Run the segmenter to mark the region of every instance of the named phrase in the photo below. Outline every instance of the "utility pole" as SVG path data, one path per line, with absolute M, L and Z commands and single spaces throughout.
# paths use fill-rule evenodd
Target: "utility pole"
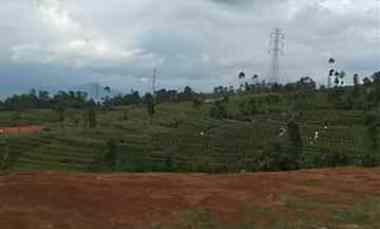
M 153 71 L 152 82 L 152 96 L 155 96 L 156 92 L 156 82 L 157 78 L 156 80 L 157 74 L 157 70 L 155 67 Z
M 97 83 L 95 83 L 95 94 L 96 102 L 100 101 L 99 100 L 99 84 Z
M 283 55 L 284 51 L 284 42 L 285 36 L 281 29 L 279 28 L 275 28 L 270 37 L 270 46 L 269 53 L 272 55 L 270 72 L 269 79 L 269 83 L 279 83 L 281 82 L 280 73 L 280 55 Z

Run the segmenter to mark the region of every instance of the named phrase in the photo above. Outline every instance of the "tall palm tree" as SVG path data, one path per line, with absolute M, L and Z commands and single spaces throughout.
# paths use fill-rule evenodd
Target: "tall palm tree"
M 336 87 L 338 87 L 340 83 L 339 79 L 340 75 L 340 74 L 337 70 L 335 73 L 335 78 L 334 82 Z
M 330 69 L 329 74 L 329 76 L 333 76 L 335 72 L 335 69 Z
M 104 90 L 109 93 L 111 93 L 111 88 L 108 86 L 106 86 L 105 88 L 104 86 Z
M 238 78 L 241 79 L 245 79 L 246 76 L 244 72 L 240 72 Z
M 343 87 L 344 83 L 344 79 L 346 75 L 347 74 L 343 71 L 341 71 L 339 75 L 340 81 L 340 83 Z

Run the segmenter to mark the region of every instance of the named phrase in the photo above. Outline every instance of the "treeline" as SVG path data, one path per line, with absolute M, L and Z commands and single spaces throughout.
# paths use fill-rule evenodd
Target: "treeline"
M 67 92 L 63 91 L 60 91 L 54 95 L 50 95 L 48 91 L 37 91 L 33 88 L 29 93 L 17 95 L 7 98 L 3 101 L 0 101 L 0 110 L 9 110 L 20 111 L 30 109 L 44 109 L 51 108 L 56 109 L 60 107 L 82 108 L 92 106 L 96 103 L 87 97 L 87 93 L 80 91 L 71 91 Z
M 0 110 L 5 110 L 20 111 L 30 109 L 50 109 L 75 108 L 79 109 L 97 106 L 100 107 L 122 106 L 131 105 L 146 104 L 149 99 L 150 93 L 141 96 L 139 92 L 133 90 L 127 94 L 110 97 L 110 96 L 103 97 L 98 100 L 89 97 L 87 93 L 82 91 L 60 91 L 52 96 L 48 91 L 38 91 L 33 89 L 28 93 L 16 95 L 7 98 L 3 101 L 0 100 Z M 190 101 L 194 98 L 200 96 L 188 86 L 182 91 L 162 89 L 155 92 L 155 103 L 172 102 L 177 102 Z
M 357 73 L 355 74 L 353 79 L 354 85 L 349 87 L 344 87 L 340 86 L 337 80 L 335 86 L 331 89 L 329 91 L 328 97 L 330 102 L 338 109 L 344 109 L 349 110 L 353 109 L 368 110 L 375 109 L 380 106 L 380 72 L 375 72 L 370 78 L 366 77 L 363 81 L 363 84 L 360 84 Z
M 155 91 L 154 95 L 155 99 L 155 103 L 178 102 L 191 101 L 195 98 L 201 96 L 201 94 L 197 93 L 190 87 L 186 86 L 183 91 L 171 90 L 166 89 L 162 89 Z M 147 93 L 141 97 L 138 91 L 133 91 L 129 94 L 123 95 L 118 95 L 114 97 L 108 97 L 104 98 L 103 104 L 106 106 L 123 106 L 128 105 L 145 104 L 149 103 L 150 98 L 152 95 L 151 93 Z
M 0 110 L 14 110 L 37 109 L 86 108 L 95 106 L 109 108 L 115 106 L 121 106 L 145 104 L 150 103 L 150 97 L 154 96 L 154 103 L 193 101 L 195 107 L 199 107 L 207 99 L 213 98 L 215 102 L 211 115 L 220 118 L 226 118 L 222 102 L 227 100 L 229 96 L 267 93 L 281 94 L 281 99 L 287 98 L 297 110 L 302 110 L 317 106 L 332 106 L 336 109 L 347 109 L 367 110 L 376 109 L 380 103 L 380 72 L 376 72 L 370 78 L 369 76 L 360 81 L 358 73 L 353 75 L 353 86 L 346 86 L 345 80 L 347 76 L 345 72 L 331 69 L 329 73 L 329 79 L 335 78 L 328 87 L 322 86 L 318 89 L 316 82 L 310 77 L 302 77 L 299 81 L 285 84 L 269 84 L 264 81 L 259 82 L 256 74 L 252 80 L 246 80 L 240 84 L 239 88 L 221 86 L 215 87 L 213 92 L 206 94 L 196 93 L 193 89 L 188 86 L 181 91 L 175 90 L 162 89 L 155 91 L 154 95 L 149 93 L 142 95 L 137 91 L 131 91 L 130 93 L 117 95 L 112 97 L 108 96 L 98 99 L 90 98 L 86 92 L 80 91 L 60 91 L 52 96 L 46 91 L 37 91 L 33 89 L 28 93 L 19 95 L 15 95 L 0 102 Z M 257 113 L 264 109 L 266 104 L 272 104 L 278 102 L 278 97 L 272 96 L 268 102 L 264 102 L 259 99 L 252 99 L 239 105 L 241 111 L 244 115 Z M 307 102 L 317 95 L 317 91 L 324 93 L 328 96 L 328 105 L 322 102 L 318 104 L 314 102 L 313 104 Z M 245 74 L 239 73 L 239 81 Z M 107 87 L 107 91 L 111 91 L 111 88 Z

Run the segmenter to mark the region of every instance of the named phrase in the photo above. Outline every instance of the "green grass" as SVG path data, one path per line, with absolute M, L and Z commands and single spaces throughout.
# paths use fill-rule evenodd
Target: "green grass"
M 253 205 L 244 208 L 239 212 L 240 217 L 232 220 L 234 222 L 226 222 L 222 220 L 210 210 L 206 209 L 190 209 L 182 211 L 179 215 L 181 219 L 175 223 L 171 223 L 155 224 L 152 228 L 170 228 L 186 229 L 188 228 L 197 229 L 289 229 L 330 228 L 337 229 L 359 228 L 368 229 L 380 228 L 380 199 L 373 197 L 358 202 L 354 202 L 352 206 L 346 206 L 311 200 L 302 199 L 291 197 L 283 197 L 285 203 L 284 207 L 280 209 L 264 208 Z
M 51 110 L 35 110 L 20 112 L 0 112 L 0 125 L 5 126 L 22 125 L 26 124 L 45 125 L 49 127 L 49 131 L 36 136 L 12 136 L 8 143 L 0 146 L 0 151 L 4 152 L 6 144 L 12 156 L 12 169 L 18 171 L 29 167 L 33 170 L 55 169 L 55 164 L 59 170 L 67 168 L 71 170 L 87 171 L 88 165 L 100 158 L 106 151 L 106 142 L 112 138 L 117 142 L 119 159 L 117 168 L 122 171 L 130 171 L 134 169 L 140 171 L 167 171 L 165 163 L 171 164 L 171 170 L 182 171 L 226 172 L 238 172 L 243 169 L 253 171 L 260 170 L 256 163 L 278 138 L 277 134 L 281 126 L 284 126 L 289 118 L 289 104 L 282 98 L 279 103 L 271 105 L 265 112 L 250 117 L 254 122 L 231 120 L 219 120 L 211 119 L 208 115 L 209 105 L 205 105 L 198 109 L 193 108 L 190 102 L 171 104 L 161 104 L 157 106 L 157 112 L 151 124 L 144 106 L 117 107 L 110 111 L 97 111 L 98 127 L 93 129 L 86 128 L 86 110 L 68 110 L 63 129 L 57 121 L 57 114 Z M 360 156 L 368 152 L 368 139 L 366 135 L 367 130 L 363 123 L 364 115 L 362 111 L 347 111 L 335 110 L 328 106 L 304 110 L 302 115 L 299 119 L 304 146 L 304 152 L 308 159 L 304 168 L 335 166 L 328 161 L 335 155 L 343 155 L 349 159 L 347 163 L 356 164 L 360 162 Z M 226 108 L 233 117 L 239 114 L 238 105 L 240 101 L 256 96 L 247 95 L 232 97 Z M 320 131 L 320 139 L 316 142 L 309 142 L 316 130 Z M 322 126 L 326 120 L 329 124 L 329 128 L 325 131 Z M 126 109 L 128 114 L 128 120 L 122 120 Z M 318 96 L 313 99 L 323 101 L 324 97 Z M 285 140 L 281 140 L 286 148 L 289 143 Z M 73 117 L 79 118 L 79 123 L 73 122 Z M 259 95 L 259 99 L 265 99 L 265 95 Z M 201 132 L 205 132 L 205 136 L 200 136 Z M 142 167 L 137 169 L 139 163 Z

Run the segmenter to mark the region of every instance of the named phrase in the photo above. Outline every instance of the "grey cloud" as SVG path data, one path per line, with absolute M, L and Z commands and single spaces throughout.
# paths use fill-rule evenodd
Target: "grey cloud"
M 189 84 L 200 90 L 208 90 L 217 84 L 227 84 L 235 81 L 237 72 L 243 70 L 250 74 L 258 73 L 264 78 L 268 72 L 270 57 L 267 52 L 269 36 L 272 29 L 278 26 L 282 28 L 286 34 L 286 45 L 285 54 L 281 60 L 282 71 L 286 80 L 294 80 L 303 75 L 310 75 L 321 82 L 325 82 L 326 60 L 329 56 L 334 56 L 341 67 L 353 72 L 359 71 L 365 74 L 375 70 L 380 47 L 375 37 L 377 28 L 380 24 L 372 3 L 368 0 L 342 7 L 342 1 L 298 0 L 235 0 L 202 0 L 182 1 L 164 0 L 160 1 L 148 0 L 110 0 L 106 2 L 98 0 L 65 1 L 51 0 L 38 1 L 44 7 L 42 13 L 26 0 L 6 1 L 0 12 L 1 16 L 0 29 L 3 35 L 0 39 L 0 63 L 3 69 L 0 76 L 0 84 L 16 88 L 18 79 L 24 82 L 30 82 L 30 86 L 78 83 L 98 81 L 113 85 L 124 90 L 131 88 L 146 89 L 146 80 L 151 76 L 153 67 L 159 68 L 160 85 L 177 88 Z M 61 5 L 56 10 L 56 3 Z M 12 76 L 13 80 L 6 79 Z

